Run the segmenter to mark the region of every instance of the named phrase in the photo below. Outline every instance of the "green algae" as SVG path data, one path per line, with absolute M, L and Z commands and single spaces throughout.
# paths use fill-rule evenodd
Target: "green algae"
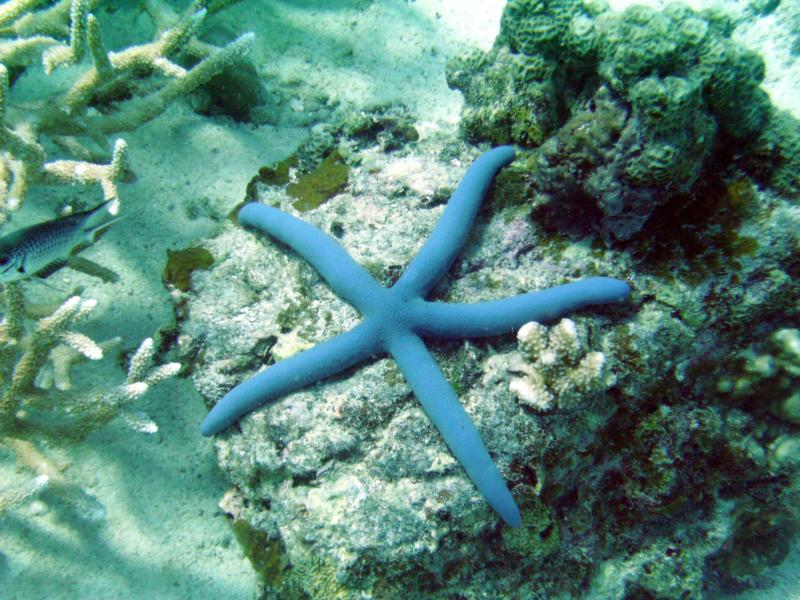
M 272 539 L 263 531 L 252 526 L 246 519 L 239 518 L 232 521 L 232 528 L 235 536 L 244 554 L 248 559 L 256 573 L 260 576 L 265 585 L 274 588 L 280 587 L 283 579 L 283 572 L 289 563 L 279 540 Z
M 286 185 L 290 180 L 290 173 L 292 169 L 296 169 L 299 164 L 299 159 L 295 153 L 289 157 L 277 163 L 274 167 L 270 166 L 262 166 L 258 171 L 257 175 L 253 177 L 247 185 L 246 190 L 246 201 L 257 201 L 259 197 L 258 190 L 258 184 L 281 186 Z M 237 207 L 236 212 L 239 212 Z
M 310 301 L 306 298 L 301 298 L 301 300 L 294 304 L 290 304 L 282 309 L 276 317 L 276 323 L 282 333 L 286 333 L 298 327 L 305 319 L 310 306 Z
M 290 170 L 297 167 L 299 163 L 298 155 L 293 155 L 283 160 L 278 162 L 275 167 L 266 166 L 259 169 L 258 178 L 264 183 L 274 185 L 286 185 L 290 180 Z
M 502 532 L 503 547 L 508 551 L 525 557 L 529 559 L 541 559 L 555 552 L 561 546 L 561 536 L 558 521 L 552 509 L 539 498 L 531 487 L 522 485 L 515 488 L 515 495 L 520 503 L 522 518 L 522 525 L 518 528 L 504 528 Z
M 294 208 L 301 212 L 315 209 L 334 196 L 344 190 L 348 182 L 349 168 L 338 151 L 333 151 L 315 169 L 302 176 L 296 181 L 287 185 L 286 192 L 297 200 L 293 204 Z
M 528 161 L 525 156 L 520 156 L 514 162 L 499 173 L 492 185 L 488 194 L 486 204 L 498 210 L 510 207 L 522 207 L 529 208 L 531 179 Z
M 272 166 L 265 166 L 260 168 L 257 175 L 251 179 L 247 186 L 246 199 L 251 200 L 258 200 L 258 184 L 278 186 L 286 186 L 286 193 L 295 199 L 292 206 L 302 213 L 317 208 L 331 198 L 345 189 L 349 178 L 349 168 L 341 154 L 335 150 L 327 155 L 314 169 L 302 174 L 295 181 L 291 175 L 301 167 L 299 155 L 294 154 Z
M 754 255 L 759 249 L 758 239 L 740 234 L 741 226 L 756 208 L 756 189 L 749 177 L 738 177 L 727 183 L 705 182 L 695 193 L 683 195 L 667 207 L 663 207 L 655 212 L 651 221 L 633 240 L 635 254 L 643 259 L 643 265 L 651 274 L 668 281 L 675 277 L 689 284 L 698 284 L 708 277 L 728 270 L 739 271 L 742 267 L 740 259 Z
M 214 262 L 214 257 L 208 250 L 200 246 L 196 246 L 177 250 L 167 250 L 167 261 L 162 274 L 162 279 L 167 286 L 171 285 L 184 292 L 188 291 L 191 285 L 191 275 L 195 270 L 208 269 Z

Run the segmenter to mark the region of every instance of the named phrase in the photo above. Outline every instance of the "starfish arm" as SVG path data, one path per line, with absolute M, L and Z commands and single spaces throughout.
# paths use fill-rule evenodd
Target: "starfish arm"
M 520 512 L 500 472 L 491 459 L 477 429 L 460 403 L 458 398 L 419 337 L 410 333 L 393 337 L 389 342 L 388 348 L 429 418 L 437 429 L 452 452 L 482 495 L 507 524 L 517 528 L 521 522 Z
M 381 351 L 372 323 L 365 320 L 353 329 L 329 339 L 307 350 L 276 363 L 230 390 L 212 409 L 200 426 L 202 435 L 211 436 L 227 428 L 241 417 L 275 398 L 294 391 L 333 375 Z
M 242 225 L 254 227 L 288 245 L 299 254 L 316 269 L 338 296 L 355 307 L 363 313 L 363 307 L 374 305 L 385 291 L 344 249 L 337 241 L 316 227 L 277 209 L 258 203 L 248 203 L 238 212 L 238 220 Z
M 594 277 L 575 282 L 500 300 L 465 304 L 453 304 L 438 302 L 425 302 L 415 308 L 416 315 L 414 331 L 422 336 L 454 338 L 493 336 L 513 332 L 528 321 L 551 321 L 567 313 L 592 305 L 615 302 L 627 298 L 630 292 L 628 284 L 620 280 L 603 277 Z
M 496 173 L 514 159 L 514 148 L 510 146 L 502 146 L 493 149 L 479 157 L 470 167 L 449 201 L 442 215 L 430 236 L 409 265 L 394 287 L 406 297 L 420 296 L 424 297 L 437 282 L 444 276 L 466 240 L 479 207 Z

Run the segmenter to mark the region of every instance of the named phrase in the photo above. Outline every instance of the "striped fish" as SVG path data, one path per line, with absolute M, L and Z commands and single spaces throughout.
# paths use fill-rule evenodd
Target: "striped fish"
M 92 209 L 20 229 L 0 238 L 0 283 L 7 283 L 24 279 L 34 276 L 46 277 L 65 265 L 70 256 L 79 252 L 96 240 L 96 235 L 120 218 L 110 212 L 116 200 L 110 200 Z

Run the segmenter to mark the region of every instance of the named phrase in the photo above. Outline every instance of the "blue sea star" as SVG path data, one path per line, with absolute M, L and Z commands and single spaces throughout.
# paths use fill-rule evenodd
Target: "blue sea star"
M 242 416 L 269 401 L 333 375 L 368 358 L 387 353 L 392 356 L 435 427 L 481 494 L 506 523 L 517 528 L 521 522 L 520 512 L 502 476 L 491 459 L 479 433 L 423 342 L 423 337 L 461 338 L 491 336 L 512 332 L 528 321 L 550 320 L 585 306 L 624 300 L 631 291 L 624 281 L 602 277 L 595 277 L 505 299 L 467 304 L 425 301 L 428 292 L 444 276 L 466 240 L 479 206 L 497 172 L 514 159 L 514 147 L 504 146 L 489 151 L 475 161 L 452 196 L 433 232 L 397 282 L 390 289 L 380 285 L 331 237 L 311 225 L 274 208 L 255 203 L 246 204 L 237 215 L 241 225 L 255 227 L 290 246 L 316 269 L 337 295 L 357 308 L 364 320 L 350 330 L 273 365 L 229 391 L 211 411 L 200 427 L 206 437 L 224 430 Z

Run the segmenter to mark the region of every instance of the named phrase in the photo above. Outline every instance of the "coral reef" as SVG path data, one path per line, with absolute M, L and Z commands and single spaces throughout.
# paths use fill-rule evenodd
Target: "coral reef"
M 130 359 L 127 377 L 124 382 L 97 391 L 71 384 L 70 369 L 83 360 L 101 360 L 105 350 L 117 344 L 118 339 L 99 344 L 72 328 L 74 324 L 87 316 L 96 307 L 96 302 L 76 296 L 70 298 L 49 315 L 30 323 L 25 314 L 25 304 L 18 282 L 5 285 L 5 317 L 0 327 L 0 370 L 3 382 L 0 395 L 0 432 L 5 436 L 41 439 L 79 440 L 95 429 L 126 410 L 128 405 L 146 393 L 153 385 L 176 374 L 180 367 L 179 363 L 169 363 L 153 368 L 154 347 L 152 338 L 145 339 Z M 36 393 L 38 389 L 47 389 L 47 393 Z M 52 381 L 56 384 L 53 389 L 47 383 Z
M 501 475 L 492 462 L 479 434 L 459 403 L 457 396 L 433 359 L 420 336 L 446 339 L 495 336 L 514 328 L 527 319 L 552 318 L 584 307 L 627 300 L 631 288 L 623 281 L 605 277 L 585 278 L 571 283 L 486 302 L 452 304 L 426 301 L 426 297 L 454 261 L 496 173 L 515 159 L 514 147 L 502 146 L 486 152 L 473 163 L 451 197 L 436 228 L 397 282 L 387 289 L 379 285 L 330 235 L 282 211 L 259 203 L 249 203 L 240 210 L 237 218 L 242 225 L 253 227 L 290 246 L 313 266 L 341 298 L 354 306 L 365 318 L 358 326 L 282 362 L 231 390 L 217 403 L 200 427 L 204 436 L 222 432 L 240 418 L 276 398 L 341 372 L 369 357 L 387 353 L 394 359 L 425 411 L 482 495 L 510 526 L 519 526 L 520 514 Z M 587 387 L 591 381 L 577 382 L 581 377 L 589 378 L 596 362 L 594 355 L 577 367 L 571 378 L 579 388 Z
M 147 1 L 143 6 L 153 17 L 158 29 L 153 41 L 113 51 L 105 47 L 99 20 L 92 12 L 100 4 L 95 0 L 60 0 L 48 3 L 15 0 L 0 7 L 3 40 L 0 44 L 0 226 L 21 206 L 31 185 L 98 184 L 105 200 L 112 200 L 109 211 L 115 215 L 121 205 L 117 185 L 126 172 L 126 143 L 118 138 L 110 144 L 108 136 L 135 128 L 162 113 L 177 98 L 186 95 L 247 53 L 253 34 L 246 34 L 221 47 L 200 43 L 196 36 L 205 18 L 231 2 L 196 1 L 180 16 L 158 0 Z M 40 447 L 44 441 L 61 444 L 78 441 L 119 415 L 138 430 L 152 432 L 158 428 L 150 419 L 131 410 L 131 405 L 162 379 L 176 375 L 180 365 L 174 362 L 152 367 L 155 350 L 153 339 L 145 339 L 129 359 L 127 375 L 121 382 L 92 383 L 87 371 L 77 384 L 72 375 L 84 360 L 98 361 L 120 344 L 119 337 L 97 343 L 73 327 L 96 307 L 96 302 L 75 294 L 58 306 L 32 312 L 25 302 L 19 283 L 4 285 L 5 312 L 0 329 L 0 437 L 15 451 L 19 465 L 38 473 L 38 477 L 3 491 L 6 506 L 43 487 L 64 491 L 73 500 L 81 495 L 79 488 L 65 481 Z M 84 259 L 72 256 L 68 264 L 111 282 L 117 279 L 116 274 Z M 187 69 L 176 62 L 189 52 L 197 60 Z M 28 94 L 32 85 L 38 89 L 32 100 Z
M 751 347 L 737 355 L 730 373 L 722 377 L 717 384 L 717 391 L 730 395 L 737 403 L 747 403 L 756 408 L 769 410 L 773 415 L 794 424 L 800 425 L 800 330 L 793 328 L 784 328 L 776 331 L 770 335 L 767 351 L 762 353 Z
M 246 539 L 264 539 L 271 550 L 257 559 L 265 572 L 265 597 L 452 597 L 479 598 L 517 589 L 521 597 L 701 597 L 705 590 L 763 584 L 763 574 L 786 555 L 786 543 L 765 552 L 766 540 L 780 527 L 792 532 L 797 436 L 790 422 L 718 388 L 718 382 L 734 375 L 738 353 L 777 330 L 795 330 L 797 294 L 790 282 L 796 264 L 800 211 L 787 200 L 761 193 L 743 176 L 704 186 L 708 209 L 727 225 L 723 232 L 687 211 L 687 221 L 672 225 L 671 240 L 620 248 L 567 242 L 514 200 L 519 180 L 500 181 L 459 261 L 449 270 L 447 285 L 433 289 L 435 300 L 472 303 L 603 272 L 633 281 L 635 306 L 586 310 L 571 322 L 527 326 L 517 342 L 510 335 L 462 344 L 439 342 L 433 346 L 439 363 L 486 442 L 522 510 L 521 528 L 499 528 L 411 397 L 399 371 L 385 359 L 289 395 L 261 408 L 217 441 L 219 461 L 231 478 Z M 180 326 L 180 345 L 187 356 L 203 356 L 205 363 L 192 374 L 200 392 L 212 403 L 254 371 L 354 326 L 359 315 L 336 297 L 304 261 L 273 242 L 230 227 L 207 245 L 220 262 L 195 275 Z M 351 151 L 348 189 L 302 216 L 336 238 L 377 281 L 392 285 L 440 216 L 441 205 L 476 152 L 446 137 L 387 152 L 378 143 Z M 293 208 L 283 183 L 253 183 L 247 192 L 289 212 Z M 754 392 L 789 378 L 790 350 L 755 345 L 753 354 L 770 353 L 780 365 L 773 380 L 755 382 Z M 543 381 L 533 406 L 514 393 L 532 390 Z
M 733 22 L 720 14 L 671 5 L 661 12 L 639 8 L 612 14 L 601 1 L 511 1 L 495 49 L 453 61 L 448 77 L 465 92 L 464 132 L 471 140 L 521 144 L 535 150 L 501 176 L 461 254 L 431 298 L 444 302 L 478 302 L 605 273 L 630 282 L 635 294 L 629 306 L 584 310 L 570 322 L 529 325 L 520 334 L 467 342 L 431 340 L 430 347 L 511 488 L 522 514 L 521 528 L 505 528 L 485 505 L 414 400 L 399 370 L 386 359 L 348 371 L 264 406 L 217 440 L 218 459 L 234 486 L 222 504 L 239 542 L 264 580 L 264 598 L 479 598 L 507 596 L 510 589 L 521 598 L 696 598 L 770 584 L 770 569 L 786 557 L 798 518 L 797 343 L 800 210 L 788 195 L 797 189 L 797 142 L 792 118 L 768 105 L 760 88 L 763 68 L 757 57 L 732 43 Z M 442 133 L 418 139 L 411 115 L 386 107 L 345 116 L 317 126 L 293 158 L 259 172 L 247 189 L 247 196 L 298 216 L 288 188 L 337 152 L 347 167 L 347 188 L 336 187 L 302 217 L 339 241 L 381 285 L 392 286 L 440 216 L 445 201 L 478 151 Z M 196 270 L 181 299 L 178 344 L 209 407 L 253 373 L 353 327 L 360 316 L 334 295 L 311 267 L 284 247 L 228 224 L 204 246 L 218 259 L 208 270 Z M 5 488 L 5 498 L 18 498 L 36 486 L 32 475 Z M 63 386 L 52 361 L 43 368 L 58 389 Z M 614 243 L 573 235 L 593 229 Z M 731 99 L 740 98 L 744 110 L 738 115 Z
M 165 359 L 166 345 L 144 336 L 138 326 L 153 327 L 143 307 L 161 300 L 145 296 L 158 287 L 158 270 L 142 271 L 130 267 L 140 254 L 139 235 L 129 230 L 116 249 L 106 245 L 101 249 L 126 280 L 122 285 L 100 285 L 79 274 L 61 272 L 48 281 L 31 280 L 0 286 L 0 512 L 3 519 L 0 577 L 3 597 L 120 595 L 121 587 L 111 581 L 126 571 L 137 541 L 126 521 L 187 498 L 185 490 L 168 501 L 139 504 L 145 512 L 129 511 L 132 504 L 117 494 L 129 484 L 153 486 L 157 461 L 149 462 L 145 481 L 130 476 L 154 453 L 141 452 L 142 433 L 155 434 L 166 418 L 147 406 L 160 382 L 176 376 L 181 364 Z M 0 5 L 0 225 L 4 236 L 29 217 L 28 211 L 41 214 L 69 213 L 107 201 L 113 215 L 120 209 L 122 184 L 135 180 L 128 167 L 128 145 L 117 136 L 149 121 L 245 55 L 253 40 L 249 33 L 216 46 L 197 38 L 207 19 L 229 2 L 214 0 L 180 3 L 180 14 L 159 0 L 136 3 L 99 2 L 95 0 L 14 0 Z M 94 578 L 82 578 L 82 569 L 90 569 L 95 552 L 104 554 L 104 565 L 116 574 L 102 579 L 103 592 L 89 592 Z M 118 274 L 73 254 L 66 264 L 114 284 Z M 137 206 L 132 222 L 153 224 L 153 202 Z M 155 538 L 172 525 L 162 522 L 147 532 Z M 129 304 L 124 297 L 133 289 L 142 303 Z M 162 237 L 162 227 L 148 228 L 148 236 Z M 131 134 L 148 143 L 147 131 Z M 124 471 L 124 483 L 117 488 L 115 477 Z M 171 407 L 164 396 L 158 411 Z M 112 333 L 86 335 L 101 329 Z M 157 587 L 159 577 L 147 577 Z M 161 435 L 150 435 L 153 445 Z M 168 468 L 174 478 L 175 463 Z
M 800 195 L 798 160 L 800 153 L 797 120 L 774 109 L 760 85 L 765 76 L 762 58 L 730 40 L 734 22 L 723 13 L 710 10 L 696 12 L 676 1 L 659 10 L 634 5 L 619 13 L 610 11 L 604 2 L 511 0 L 503 13 L 501 33 L 491 51 L 457 58 L 449 65 L 448 82 L 464 92 L 466 103 L 463 115 L 464 131 L 471 141 L 511 142 L 538 149 L 527 166 L 535 203 L 547 205 L 564 220 L 577 209 L 586 215 L 583 220 L 605 236 L 625 241 L 636 235 L 659 207 L 694 190 L 705 168 L 717 170 L 736 161 L 756 177 L 785 194 Z

